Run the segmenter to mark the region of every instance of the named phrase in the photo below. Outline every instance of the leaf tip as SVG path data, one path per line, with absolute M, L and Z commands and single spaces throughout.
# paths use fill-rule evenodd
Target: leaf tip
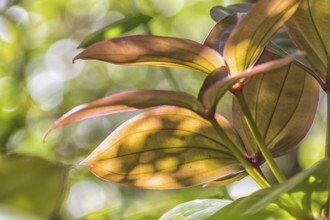
M 42 143 L 45 143 L 50 133 L 55 129 L 56 129 L 56 125 L 54 123 L 46 132 L 44 136 L 43 135 Z
M 91 164 L 93 164 L 91 160 L 90 161 L 89 157 L 88 157 L 84 159 L 78 164 L 81 166 L 85 166 L 92 167 L 93 165 Z
M 76 60 L 81 59 L 81 56 L 82 52 L 77 55 L 72 59 L 72 63 L 74 64 Z

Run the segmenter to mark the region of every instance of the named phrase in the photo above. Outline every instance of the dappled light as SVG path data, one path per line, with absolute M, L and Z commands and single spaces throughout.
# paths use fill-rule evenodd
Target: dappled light
M 90 156 L 83 161 L 82 164 L 89 166 L 91 171 L 97 176 L 110 181 L 151 189 L 172 189 L 203 184 L 242 170 L 241 166 L 235 159 L 226 145 L 214 132 L 210 124 L 204 119 L 190 111 L 180 108 L 179 107 L 160 107 L 150 111 L 145 112 L 123 124 L 92 152 Z M 231 127 L 226 127 L 226 122 L 223 118 L 218 121 L 225 125 L 224 130 L 232 136 L 234 143 L 239 143 Z

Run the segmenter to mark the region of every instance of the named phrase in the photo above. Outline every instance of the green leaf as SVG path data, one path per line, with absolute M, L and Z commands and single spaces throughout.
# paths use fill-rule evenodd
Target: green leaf
M 135 35 L 131 36 L 127 36 L 101 41 L 90 46 L 74 58 L 74 60 L 81 59 L 95 59 L 117 64 L 138 65 L 151 65 L 173 67 L 178 67 L 197 70 L 207 73 L 209 73 L 222 66 L 224 66 L 224 61 L 219 53 L 208 47 L 191 40 L 168 37 L 145 35 Z
M 90 46 L 90 45 L 99 41 L 111 38 L 117 37 L 135 28 L 140 25 L 146 24 L 150 21 L 152 17 L 142 14 L 137 14 L 137 15 L 130 17 L 124 18 L 113 23 L 105 27 L 89 36 L 80 44 L 78 48 L 84 48 Z
M 287 216 L 284 219 L 309 219 L 318 219 L 317 216 L 320 215 L 320 209 L 322 212 L 322 206 L 326 203 L 328 192 L 328 175 L 330 171 L 328 160 L 324 160 L 313 167 L 298 174 L 283 184 L 274 186 L 267 189 L 260 190 L 247 197 L 239 199 L 222 209 L 209 219 L 265 219 L 272 217 L 276 219 L 283 219 L 282 217 Z
M 19 155 L 12 155 L 8 156 L 0 156 L 0 205 L 1 209 L 15 210 L 15 212 L 27 213 L 49 219 L 58 206 L 61 202 L 61 196 L 66 173 L 66 169 L 60 165 L 52 163 L 44 159 L 35 157 Z
M 196 220 L 194 219 L 202 220 L 207 219 L 216 212 L 220 209 L 233 202 L 231 200 L 213 199 L 204 199 L 202 200 L 195 200 L 180 204 L 161 216 L 159 220 Z
M 105 139 L 81 164 L 88 165 L 92 173 L 101 178 L 109 181 L 133 186 L 142 188 L 155 189 L 174 189 L 208 183 L 217 179 L 237 172 L 243 170 L 239 163 L 227 148 L 223 140 L 221 140 L 209 121 L 202 118 L 194 112 L 182 108 L 165 106 L 154 109 L 141 114 L 124 123 Z M 218 115 L 217 120 L 227 134 L 237 147 L 244 151 L 240 139 L 227 120 Z
M 229 89 L 236 89 L 232 87 L 237 83 L 241 82 L 245 79 L 249 78 L 249 77 L 282 67 L 288 64 L 293 61 L 294 57 L 300 53 L 282 58 L 265 63 L 260 64 L 256 66 L 251 69 L 248 69 L 239 74 L 232 77 L 228 77 L 224 78 L 223 76 L 224 72 L 223 68 L 211 74 L 219 74 L 218 81 L 215 83 L 207 83 L 209 82 L 204 83 L 201 91 L 199 95 L 199 99 L 206 109 L 212 109 L 214 112 L 219 101 Z M 210 81 L 216 79 L 216 76 L 210 75 L 206 79 L 207 81 L 210 77 Z
M 244 84 L 243 93 L 249 108 L 261 135 L 264 139 L 267 146 L 271 151 L 274 156 L 284 155 L 296 147 L 296 146 L 306 134 L 311 126 L 314 118 L 318 102 L 319 88 L 317 83 L 305 70 L 295 63 L 291 63 L 281 68 L 270 71 L 260 75 L 252 77 Z M 252 149 L 255 144 L 243 117 L 238 103 L 235 98 L 233 101 L 233 122 L 235 127 L 238 131 L 248 149 Z M 261 63 L 278 58 L 279 56 L 273 54 L 265 51 L 259 63 Z
M 313 1 L 309 0 L 304 0 L 301 4 L 296 13 L 291 18 L 287 23 L 286 26 L 295 44 L 301 49 L 307 53 L 307 58 L 313 66 L 317 71 L 318 75 L 326 82 L 327 75 L 330 74 L 329 68 L 330 41 L 330 1 L 326 0 Z
M 203 107 L 195 97 L 189 94 L 182 92 L 159 90 L 137 90 L 135 91 L 127 91 L 119 93 L 106 97 L 97 100 L 86 104 L 80 105 L 74 108 L 68 112 L 55 122 L 47 132 L 45 138 L 52 131 L 56 129 L 76 122 L 91 118 L 112 114 L 122 112 L 139 110 L 141 109 L 163 105 L 171 105 L 178 106 L 192 110 L 198 113 L 203 113 Z
M 231 76 L 236 75 L 253 65 L 263 48 L 279 28 L 286 22 L 299 6 L 300 0 L 269 0 L 267 1 L 259 1 L 250 11 L 234 30 L 230 36 L 224 48 L 224 55 L 226 62 L 229 67 Z

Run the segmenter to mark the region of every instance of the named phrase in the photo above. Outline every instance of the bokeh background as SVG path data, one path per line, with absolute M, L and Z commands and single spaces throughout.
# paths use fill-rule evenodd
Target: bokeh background
M 89 173 L 87 168 L 79 166 L 79 162 L 85 157 L 116 127 L 137 113 L 125 113 L 89 120 L 55 131 L 43 143 L 43 136 L 52 123 L 63 114 L 77 105 L 88 102 L 119 91 L 137 89 L 167 89 L 183 91 L 196 95 L 205 75 L 199 72 L 155 67 L 118 66 L 96 61 L 76 61 L 73 65 L 72 58 L 81 50 L 77 48 L 82 41 L 92 33 L 123 18 L 133 17 L 141 13 L 152 18 L 149 22 L 130 31 L 125 34 L 150 34 L 180 37 L 202 42 L 214 23 L 209 14 L 209 10 L 215 5 L 226 5 L 243 1 L 185 0 L 64 0 L 0 0 L 0 220 L 25 219 L 156 219 L 174 206 L 189 200 L 207 198 L 236 198 L 254 190 L 258 187 L 248 178 L 227 187 L 207 188 L 199 186 L 181 190 L 161 191 L 142 190 L 103 181 Z M 309 167 L 324 155 L 324 126 L 325 110 L 322 93 L 319 110 L 314 124 L 306 139 L 302 142 L 300 148 L 288 155 L 277 160 L 287 176 L 291 176 L 303 169 Z M 231 95 L 228 94 L 219 106 L 219 111 L 229 118 L 231 109 Z

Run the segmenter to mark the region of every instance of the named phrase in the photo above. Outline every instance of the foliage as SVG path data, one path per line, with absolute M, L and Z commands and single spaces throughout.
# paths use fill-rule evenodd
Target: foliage
M 270 1 L 259 1 L 255 4 L 239 4 L 226 7 L 218 6 L 211 9 L 211 16 L 216 22 L 203 43 L 178 37 L 164 36 L 151 33 L 151 22 L 154 18 L 143 11 L 122 19 L 99 30 L 83 41 L 79 47 L 87 47 L 72 59 L 79 65 L 83 64 L 77 60 L 98 60 L 114 64 L 143 66 L 180 67 L 175 78 L 170 69 L 163 69 L 165 78 L 173 88 L 159 89 L 152 87 L 132 90 L 128 84 L 114 94 L 73 108 L 54 123 L 45 135 L 44 140 L 54 130 L 87 119 L 118 113 L 140 111 L 137 115 L 119 126 L 80 163 L 87 166 L 94 175 L 105 180 L 144 189 L 180 189 L 197 185 L 210 186 L 224 186 L 250 176 L 262 189 L 244 198 L 233 200 L 211 198 L 190 201 L 179 205 L 163 215 L 160 219 L 263 219 L 267 218 L 284 219 L 329 219 L 329 215 L 328 182 L 330 147 L 329 134 L 326 134 L 326 158 L 316 165 L 287 180 L 275 159 L 293 151 L 305 137 L 312 126 L 319 100 L 319 88 L 323 89 L 327 97 L 328 111 L 330 105 L 328 87 L 328 32 L 330 3 L 322 0 L 319 4 L 306 0 Z M 25 185 L 20 185 L 15 188 L 19 195 L 12 193 L 3 203 L 45 217 L 58 218 L 62 201 L 67 185 L 68 168 L 45 160 L 47 169 L 54 177 L 49 193 L 55 199 L 43 212 L 31 211 L 17 201 Z M 195 92 L 182 91 L 178 78 L 181 72 L 196 74 L 201 71 L 205 75 Z M 20 163 L 29 160 L 28 156 L 4 156 L 2 160 L 5 165 L 3 171 L 6 179 L 17 173 L 23 172 Z M 232 93 L 232 106 L 231 117 L 220 112 L 224 105 L 227 94 Z M 126 218 L 120 211 L 106 210 L 104 217 Z M 127 34 L 142 27 L 147 34 Z M 44 174 L 30 164 L 37 171 L 25 179 Z M 264 165 L 269 168 L 272 177 L 264 175 Z M 11 183 L 5 183 L 4 194 L 11 192 L 8 187 Z M 8 163 L 17 166 L 17 170 L 6 167 Z M 36 204 L 46 197 L 34 197 Z M 85 157 L 87 153 L 78 149 L 80 155 Z M 155 73 L 145 79 L 158 78 Z M 38 163 L 43 159 L 30 158 Z M 23 197 L 29 198 L 30 194 L 22 193 Z M 144 215 L 144 219 L 156 217 Z M 133 79 L 124 79 L 126 84 Z M 96 192 L 101 187 L 94 185 Z M 45 102 L 44 108 L 52 104 Z M 40 187 L 45 188 L 42 181 Z M 272 178 L 279 184 L 273 183 Z

